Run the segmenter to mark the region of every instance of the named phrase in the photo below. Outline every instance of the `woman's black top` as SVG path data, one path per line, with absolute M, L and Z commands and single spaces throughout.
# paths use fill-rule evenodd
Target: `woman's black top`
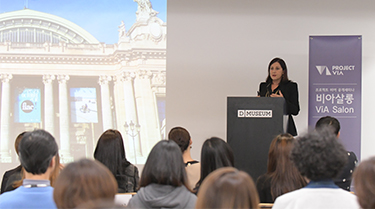
M 286 114 L 290 116 L 289 117 L 287 129 L 287 133 L 289 133 L 294 136 L 296 136 L 297 135 L 297 131 L 295 125 L 292 115 L 298 115 L 300 108 L 299 104 L 298 87 L 297 83 L 291 81 L 288 81 L 280 83 L 278 87 L 272 91 L 271 87 L 271 83 L 262 82 L 259 87 L 259 96 L 264 97 L 268 97 L 272 94 L 278 94 L 282 93 L 286 102 Z

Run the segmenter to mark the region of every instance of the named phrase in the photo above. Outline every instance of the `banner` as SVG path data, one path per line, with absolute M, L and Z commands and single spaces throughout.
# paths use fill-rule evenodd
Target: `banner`
M 71 88 L 70 90 L 71 106 L 71 119 L 73 123 L 98 123 L 97 105 L 96 96 L 96 89 L 94 88 Z
M 352 151 L 360 158 L 361 136 L 361 67 L 362 45 L 362 36 L 310 36 L 309 51 L 309 119 L 308 123 L 310 127 L 314 127 L 318 119 L 324 116 L 331 116 L 337 118 L 341 124 L 340 135 L 341 141 L 348 151 Z
M 29 89 L 27 88 L 22 91 L 23 90 L 15 89 L 17 90 L 15 91 L 20 93 L 16 93 L 17 97 L 15 108 L 15 116 L 14 118 L 16 123 L 40 123 L 41 121 L 41 96 L 40 89 Z

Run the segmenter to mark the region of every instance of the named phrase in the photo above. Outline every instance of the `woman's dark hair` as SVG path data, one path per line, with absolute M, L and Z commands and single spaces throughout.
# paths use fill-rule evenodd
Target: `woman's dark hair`
M 203 182 L 198 195 L 196 206 L 197 209 L 204 208 L 258 208 L 259 200 L 258 193 L 251 177 L 245 172 L 239 171 L 235 168 L 231 167 L 227 167 L 223 168 L 220 168 L 214 171 L 210 174 L 207 177 Z
M 171 129 L 168 135 L 168 139 L 171 140 L 172 140 L 177 143 L 177 144 L 180 148 L 182 152 L 183 153 L 188 147 L 190 143 L 190 140 L 191 138 L 189 133 L 185 128 L 181 127 L 175 127 Z
M 347 162 L 348 158 L 347 153 L 342 144 L 338 141 L 336 136 L 329 128 L 323 128 L 318 131 L 313 131 L 303 136 L 299 137 L 296 141 L 294 148 L 292 149 L 291 158 L 294 163 L 301 174 L 311 180 L 316 181 L 321 180 L 332 179 L 336 177 L 341 171 Z
M 285 82 L 289 81 L 288 74 L 287 66 L 284 60 L 280 58 L 279 58 L 275 57 L 277 58 L 272 59 L 269 64 L 268 67 L 268 75 L 266 79 L 267 84 L 268 83 L 272 83 L 272 79 L 270 75 L 270 71 L 271 65 L 277 62 L 278 63 L 279 63 L 284 73 L 283 74 L 281 82 Z
M 375 199 L 373 198 L 375 195 L 375 157 L 372 157 L 369 159 L 361 162 L 357 168 L 355 170 L 353 176 L 355 189 L 355 193 L 358 199 L 359 205 L 360 203 L 361 208 L 375 208 Z
M 58 209 L 59 208 L 76 208 L 80 205 L 91 201 L 104 200 L 114 201 L 114 198 L 117 192 L 117 182 L 106 166 L 97 161 L 86 159 L 81 159 L 81 160 L 68 164 L 61 172 L 56 181 L 53 197 Z
M 292 149 L 294 145 L 295 140 L 293 136 L 287 133 L 285 134 L 281 134 L 275 137 L 271 143 L 268 156 L 268 168 L 267 173 L 271 180 L 270 182 L 271 186 L 271 194 L 274 201 L 279 195 L 304 187 L 306 184 L 306 182 L 293 163 L 290 159 L 290 154 Z
M 158 184 L 175 186 L 176 187 L 184 185 L 188 188 L 188 183 L 185 168 L 180 149 L 177 144 L 173 141 L 169 140 L 161 140 L 154 146 L 148 156 L 144 167 L 141 176 L 140 183 L 140 187 L 145 187 L 148 185 L 153 183 Z
M 331 128 L 333 132 L 334 132 L 337 136 L 340 130 L 340 125 L 339 121 L 335 118 L 330 116 L 324 116 L 326 117 L 321 117 L 316 123 L 315 128 L 316 130 L 320 130 L 322 128 L 327 127 Z
M 204 179 L 213 171 L 219 168 L 224 167 L 233 167 L 234 165 L 234 157 L 233 152 L 230 146 L 225 141 L 221 139 L 216 137 L 212 137 L 212 138 L 207 139 L 204 143 L 201 150 L 201 171 L 200 180 L 197 182 L 196 187 L 197 189 L 201 185 Z
M 94 153 L 94 158 L 103 164 L 111 171 L 113 175 L 120 174 L 124 171 L 123 166 L 127 167 L 130 163 L 126 158 L 123 140 L 121 133 L 117 130 L 109 129 L 104 132 L 100 137 L 97 143 Z

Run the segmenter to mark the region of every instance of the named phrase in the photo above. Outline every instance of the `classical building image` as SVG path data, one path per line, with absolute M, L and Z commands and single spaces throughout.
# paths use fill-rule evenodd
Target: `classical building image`
M 165 138 L 166 59 L 166 23 L 157 17 L 158 12 L 154 10 L 148 0 L 137 0 L 138 9 L 135 13 L 136 22 L 129 28 L 119 19 L 118 31 L 106 31 L 110 33 L 118 33 L 118 43 L 108 44 L 99 41 L 92 35 L 76 24 L 63 18 L 47 13 L 26 9 L 0 14 L 0 77 L 1 81 L 0 132 L 0 163 L 13 163 L 18 160 L 14 152 L 14 140 L 19 133 L 37 128 L 43 128 L 52 134 L 58 142 L 61 161 L 65 163 L 84 157 L 91 157 L 97 141 L 102 132 L 108 129 L 116 129 L 120 131 L 124 139 L 127 159 L 136 164 L 143 164 L 150 150 L 157 141 Z

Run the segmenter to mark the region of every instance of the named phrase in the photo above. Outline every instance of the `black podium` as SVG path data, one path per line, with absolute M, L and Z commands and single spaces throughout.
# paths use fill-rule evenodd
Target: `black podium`
M 274 137 L 281 133 L 286 133 L 286 126 L 288 117 L 284 115 L 285 111 L 285 102 L 284 98 L 256 97 L 227 97 L 227 141 L 233 150 L 235 161 L 235 167 L 250 174 L 254 181 L 261 175 L 267 172 L 267 165 L 269 146 Z

